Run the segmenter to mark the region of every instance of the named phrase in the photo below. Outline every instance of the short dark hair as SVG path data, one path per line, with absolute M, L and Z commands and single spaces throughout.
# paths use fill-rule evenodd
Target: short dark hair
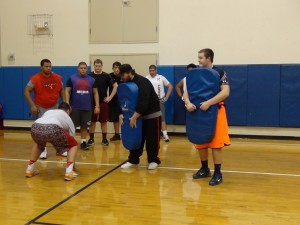
M 84 62 L 79 62 L 78 67 L 78 69 L 81 65 L 85 65 L 87 68 L 87 64 Z
M 133 74 L 134 76 L 135 74 L 135 70 L 133 69 L 132 68 L 130 64 L 123 64 L 122 66 L 121 64 L 120 70 L 120 74 L 129 73 Z
M 193 63 L 189 63 L 191 64 L 188 64 L 186 68 L 188 69 L 191 68 L 197 68 L 197 66 Z
M 52 62 L 48 59 L 43 59 L 42 61 L 41 59 L 40 65 L 42 66 L 46 63 L 50 63 Z
M 156 66 L 152 64 L 152 65 L 149 66 L 149 70 L 152 69 L 158 70 L 157 69 L 157 67 Z
M 213 50 L 212 50 L 208 48 L 204 48 L 206 49 L 202 49 L 197 53 L 204 53 L 204 55 L 206 58 L 210 58 L 210 59 L 213 64 L 214 54 Z
M 116 67 L 114 66 L 121 67 L 121 63 L 117 61 L 113 63 L 112 68 Z
M 94 62 L 94 66 L 95 64 L 99 64 L 103 65 L 103 63 L 101 59 L 95 59 Z
M 63 102 L 59 104 L 58 109 L 61 109 L 65 111 L 70 110 L 71 110 L 71 108 L 69 104 L 65 102 Z

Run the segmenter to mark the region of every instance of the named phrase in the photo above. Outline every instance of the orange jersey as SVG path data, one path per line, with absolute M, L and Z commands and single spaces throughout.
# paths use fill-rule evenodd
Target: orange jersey
M 59 97 L 60 96 L 60 92 L 63 87 L 62 82 L 62 78 L 61 76 L 51 72 L 50 76 L 48 77 L 45 76 L 41 73 L 36 74 L 30 78 L 30 79 L 34 86 L 33 88 L 35 93 L 34 99 L 36 104 L 44 108 L 50 108 L 56 105 Z
M 215 134 L 211 142 L 204 144 L 195 144 L 195 148 L 199 150 L 201 149 L 210 148 L 222 148 L 225 146 L 226 146 L 230 145 L 230 141 L 228 131 L 228 125 L 227 120 L 225 107 L 223 103 L 220 103 L 219 109 L 218 110 L 216 126 Z

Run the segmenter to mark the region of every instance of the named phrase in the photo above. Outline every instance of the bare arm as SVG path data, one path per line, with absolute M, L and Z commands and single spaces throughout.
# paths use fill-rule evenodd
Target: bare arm
M 65 92 L 65 102 L 69 104 L 70 104 L 70 93 L 72 89 L 71 87 L 66 87 Z
M 168 89 L 165 97 L 168 99 L 171 94 L 171 93 L 173 89 L 173 87 L 170 83 L 167 85 Z
M 179 97 L 182 97 L 183 95 L 182 91 L 181 90 L 183 87 L 183 79 L 179 81 L 175 87 L 175 89 Z
M 95 104 L 94 114 L 98 114 L 100 113 L 99 98 L 98 92 L 97 88 L 93 88 L 93 92 Z
M 130 125 L 132 128 L 136 127 L 136 122 L 137 118 L 139 118 L 141 114 L 136 112 L 135 111 L 133 115 L 130 119 Z
M 66 100 L 65 91 L 63 87 L 62 88 L 60 91 L 60 95 L 62 102 L 66 102 Z
M 111 96 L 109 96 L 105 98 L 105 102 L 110 102 L 113 97 L 114 97 L 117 92 L 118 83 L 117 85 L 116 81 L 113 85 L 113 89 L 110 95 Z
M 204 111 L 205 111 L 211 106 L 220 102 L 224 100 L 228 97 L 230 93 L 230 89 L 229 85 L 221 85 L 221 90 L 217 95 L 210 99 L 202 103 L 201 102 L 200 109 Z
M 188 92 L 185 90 L 183 94 L 183 99 L 185 103 L 185 105 L 188 111 L 191 112 L 195 110 L 196 110 L 196 106 L 190 102 Z
M 31 108 L 31 113 L 32 115 L 36 115 L 38 114 L 38 110 L 33 100 L 32 99 L 30 94 L 33 90 L 33 88 L 27 85 L 24 90 L 24 95 Z

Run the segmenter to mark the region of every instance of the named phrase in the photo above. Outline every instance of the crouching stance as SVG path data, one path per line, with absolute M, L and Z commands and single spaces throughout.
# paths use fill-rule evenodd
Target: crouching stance
M 77 147 L 78 143 L 74 138 L 75 134 L 75 128 L 73 123 L 69 115 L 71 109 L 68 103 L 64 102 L 60 104 L 58 109 L 50 110 L 44 113 L 42 117 L 36 120 L 32 126 L 31 130 L 31 134 L 32 138 L 35 143 L 32 149 L 31 158 L 27 167 L 26 173 L 26 177 L 29 178 L 39 173 L 34 169 L 36 161 L 37 161 L 42 150 L 46 145 L 46 143 L 51 143 L 58 153 L 62 153 L 67 151 L 67 162 L 65 176 L 65 180 L 68 181 L 72 180 L 77 174 L 73 170 L 76 155 L 77 151 Z

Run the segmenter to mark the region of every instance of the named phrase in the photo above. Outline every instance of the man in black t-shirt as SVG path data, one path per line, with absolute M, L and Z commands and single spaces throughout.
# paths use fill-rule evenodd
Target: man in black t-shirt
M 108 104 L 109 108 L 109 122 L 113 122 L 115 134 L 114 135 L 111 139 L 110 137 L 110 141 L 114 141 L 119 140 L 121 139 L 120 134 L 119 120 L 119 116 L 121 113 L 118 100 L 117 93 L 111 100 Z M 113 63 L 112 67 L 113 71 L 110 75 L 113 81 L 118 84 L 121 83 L 121 79 L 120 70 L 121 63 L 117 61 Z M 109 94 L 111 94 L 113 90 L 114 86 L 112 84 L 109 88 Z
M 109 103 L 116 93 L 117 89 L 117 83 L 114 83 L 110 75 L 102 71 L 103 62 L 99 59 L 94 60 L 94 71 L 88 75 L 92 76 L 95 80 L 95 84 L 98 90 L 99 95 L 100 107 L 100 113 L 99 115 L 95 114 L 92 115 L 91 125 L 89 131 L 90 138 L 88 141 L 88 145 L 93 145 L 94 143 L 94 134 L 96 126 L 96 122 L 100 122 L 101 124 L 102 138 L 102 144 L 106 146 L 110 145 L 107 139 L 107 122 L 109 119 L 108 103 Z M 113 89 L 109 96 L 107 96 L 108 88 L 109 86 L 113 86 Z
M 140 116 L 142 119 L 142 141 L 140 147 L 137 149 L 131 149 L 127 162 L 121 166 L 122 169 L 126 169 L 138 166 L 140 160 L 140 156 L 142 155 L 145 142 L 146 144 L 145 148 L 147 153 L 148 167 L 149 170 L 155 170 L 161 162 L 158 156 L 160 145 L 161 116 L 160 103 L 157 95 L 150 81 L 146 78 L 142 76 L 135 73 L 135 72 L 129 64 L 123 64 L 120 69 L 121 76 L 122 80 L 134 82 L 138 87 L 138 101 L 134 113 L 130 119 L 130 124 L 131 128 L 136 127 L 136 121 Z M 120 118 L 120 123 L 123 124 L 123 116 L 121 113 Z

